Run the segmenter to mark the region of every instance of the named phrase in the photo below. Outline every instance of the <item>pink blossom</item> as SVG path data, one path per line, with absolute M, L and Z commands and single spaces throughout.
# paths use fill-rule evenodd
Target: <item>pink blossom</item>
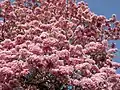
M 80 64 L 84 62 L 84 59 L 80 58 L 81 59 L 77 58 L 69 58 L 68 64 L 69 63 L 71 65 L 73 65 Z
M 21 71 L 21 75 L 23 76 L 28 74 L 29 73 L 29 69 L 23 69 L 25 70 Z
M 109 75 L 115 74 L 115 69 L 106 67 L 104 67 L 100 69 L 100 72 L 104 72 L 108 74 Z
M 71 80 L 71 84 L 77 86 L 81 85 L 80 84 L 80 81 L 76 79 L 72 79 L 74 80 Z
M 85 62 L 87 62 L 91 64 L 95 64 L 95 61 L 92 59 L 87 58 L 86 57 Z
M 67 61 L 70 55 L 69 51 L 67 50 L 60 50 L 62 51 L 57 51 L 56 54 L 61 58 L 66 60 Z
M 47 63 L 44 58 L 45 57 L 35 56 L 37 55 L 32 55 L 28 58 L 27 63 L 28 61 L 29 65 L 34 65 L 32 66 L 39 68 L 37 67 L 44 69 L 46 67 Z
M 5 79 L 7 79 L 11 77 L 14 73 L 11 69 L 12 68 L 6 67 L 2 67 L 4 68 L 0 68 L 0 78 L 1 76 L 0 82 L 5 82 Z
M 57 60 L 55 63 L 57 67 L 57 65 L 60 66 L 64 66 L 64 60 Z
M 20 49 L 19 52 L 20 55 L 18 56 L 22 59 L 24 59 L 28 57 L 31 53 L 26 49 Z
M 71 66 L 65 65 L 67 66 L 59 66 L 59 73 L 62 75 L 69 75 L 73 73 L 74 68 Z
M 94 82 L 89 78 L 84 78 L 80 81 L 80 85 L 81 85 L 83 89 L 89 89 L 87 88 L 95 90 L 96 87 Z
M 44 47 L 51 46 L 55 46 L 58 42 L 58 40 L 54 38 L 50 37 L 52 38 L 47 38 L 43 40 L 43 45 Z
M 102 43 L 105 47 L 108 47 L 108 43 L 107 40 L 103 40 Z
M 35 45 L 29 45 L 28 47 L 30 52 L 34 53 L 32 54 L 42 55 L 43 54 L 43 50 L 39 47 L 41 46 Z
M 55 75 L 59 75 L 58 71 L 59 73 L 59 69 L 52 69 L 51 72 L 52 73 Z
M 9 49 L 14 48 L 15 45 L 14 42 L 13 43 L 10 39 L 6 39 L 6 40 L 3 41 L 5 42 L 1 42 L 2 46 L 3 46 L 3 48 Z
M 120 67 L 120 63 L 115 62 L 111 62 L 112 66 L 115 68 L 119 68 Z
M 50 33 L 44 32 L 42 32 L 40 36 L 41 40 L 42 39 L 48 38 L 49 34 Z
M 119 90 L 120 86 L 120 75 L 116 74 L 116 70 L 120 68 L 120 64 L 111 60 L 116 56 L 114 55 L 117 51 L 115 43 L 109 44 L 108 41 L 111 40 L 120 40 L 120 23 L 117 19 L 116 15 L 114 13 L 108 20 L 104 15 L 99 15 L 99 16 L 95 14 L 90 10 L 89 6 L 86 2 L 82 1 L 76 4 L 75 0 L 68 0 L 68 2 L 65 0 L 15 0 L 14 3 L 9 0 L 0 1 L 0 18 L 4 18 L 0 22 L 0 83 L 0 90 L 16 90 L 20 89 L 31 90 L 36 90 L 45 87 L 49 90 L 49 89 L 54 90 L 59 89 L 63 86 L 64 90 L 71 84 L 75 90 L 79 89 L 88 90 Z
M 91 69 L 91 65 L 89 63 L 86 63 L 82 64 L 76 64 L 75 69 L 78 70 L 87 69 Z
M 18 45 L 23 43 L 24 42 L 24 38 L 23 35 L 18 35 L 15 39 L 15 44 Z
M 112 48 L 108 50 L 108 53 L 115 53 L 118 49 L 117 48 L 113 48 L 112 50 Z

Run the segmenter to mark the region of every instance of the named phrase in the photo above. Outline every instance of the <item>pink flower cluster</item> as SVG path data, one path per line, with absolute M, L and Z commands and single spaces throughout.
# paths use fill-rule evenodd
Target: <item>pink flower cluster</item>
M 38 82 L 33 80 L 34 75 L 31 71 L 36 68 L 39 72 L 35 73 L 36 80 L 42 80 L 38 77 L 41 75 L 40 71 L 47 74 L 49 78 L 49 73 L 54 76 L 55 76 L 58 81 L 63 85 L 72 85 L 75 89 L 79 88 L 79 90 L 120 90 L 120 75 L 116 73 L 116 69 L 120 68 L 120 63 L 114 62 L 112 60 L 115 55 L 113 54 L 118 51 L 114 44 L 109 45 L 107 40 L 115 40 L 120 39 L 120 23 L 117 19 L 116 15 L 113 14 L 110 19 L 106 19 L 106 17 L 101 15 L 97 15 L 90 11 L 88 4 L 82 1 L 76 4 L 74 0 L 58 0 L 16 0 L 12 3 L 8 0 L 4 0 L 0 2 L 0 17 L 4 19 L 0 23 L 0 90 L 48 90 L 48 89 L 40 89 L 39 85 L 40 85 L 42 81 L 37 83 Z M 58 89 L 53 88 L 57 85 L 53 86 L 48 85 L 49 80 L 44 83 L 49 87 L 49 90 L 58 90 Z M 26 78 L 24 81 L 22 77 Z

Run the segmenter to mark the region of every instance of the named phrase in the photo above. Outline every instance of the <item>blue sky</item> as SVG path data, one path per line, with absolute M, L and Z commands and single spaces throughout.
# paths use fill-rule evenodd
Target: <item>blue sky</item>
M 112 14 L 116 14 L 119 20 L 120 20 L 120 0 L 84 0 L 82 1 L 86 1 L 88 4 L 91 10 L 92 11 L 99 15 L 105 15 L 107 18 L 111 17 Z M 82 0 L 78 0 L 76 1 L 80 1 Z
M 108 18 L 110 18 L 112 14 L 116 14 L 117 15 L 117 19 L 120 20 L 120 0 L 83 0 L 83 1 L 87 2 L 91 11 L 98 15 L 103 15 L 107 17 Z M 118 49 L 120 50 L 120 44 L 120 40 L 115 40 L 117 41 L 112 40 L 109 42 L 115 42 Z M 120 63 L 120 51 L 117 53 L 117 58 L 114 58 L 113 60 Z M 117 73 L 120 73 L 120 69 L 119 70 L 118 68 Z M 81 1 L 82 0 L 77 0 L 77 1 Z

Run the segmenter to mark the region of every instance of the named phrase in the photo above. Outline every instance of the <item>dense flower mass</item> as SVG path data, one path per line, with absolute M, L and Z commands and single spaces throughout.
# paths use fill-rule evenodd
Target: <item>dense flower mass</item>
M 120 21 L 118 21 L 116 16 L 114 13 L 109 20 L 104 15 L 97 15 L 90 10 L 87 3 L 82 1 L 77 3 L 73 0 L 15 0 L 14 2 L 10 2 L 10 0 L 4 0 L 0 2 L 0 18 L 3 18 L 0 22 L 0 90 L 69 90 L 120 90 L 120 74 L 117 74 L 116 71 L 120 67 L 120 63 L 114 62 L 112 61 L 117 51 L 117 49 L 114 43 L 108 44 L 108 40 L 116 40 L 120 39 Z M 70 89 L 68 88 L 73 87 Z

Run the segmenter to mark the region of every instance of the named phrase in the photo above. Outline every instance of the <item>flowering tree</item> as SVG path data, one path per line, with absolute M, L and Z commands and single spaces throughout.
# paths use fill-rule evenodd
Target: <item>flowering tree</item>
M 117 49 L 114 43 L 108 44 L 108 40 L 115 40 L 120 39 L 120 22 L 117 20 L 116 15 L 113 14 L 110 19 L 106 19 L 106 17 L 101 15 L 97 15 L 90 11 L 88 4 L 82 1 L 76 4 L 74 0 L 57 0 L 16 0 L 12 3 L 8 0 L 4 0 L 0 2 L 0 17 L 4 19 L 0 23 L 0 90 L 69 90 L 120 90 L 120 74 L 116 74 L 116 69 L 120 68 L 120 63 L 114 62 L 112 61 L 117 51 Z

